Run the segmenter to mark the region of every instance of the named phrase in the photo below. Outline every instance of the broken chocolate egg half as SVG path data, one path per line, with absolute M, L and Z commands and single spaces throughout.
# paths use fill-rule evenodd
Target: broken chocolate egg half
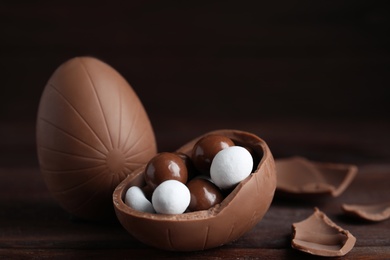
M 132 186 L 144 187 L 146 185 L 144 175 L 145 166 L 141 167 L 133 172 L 117 186 L 113 194 L 113 201 L 117 216 L 121 224 L 133 237 L 146 244 L 161 249 L 173 251 L 197 251 L 217 247 L 235 240 L 239 238 L 257 224 L 267 212 L 273 199 L 276 186 L 276 174 L 274 160 L 270 150 L 265 141 L 252 133 L 236 130 L 217 130 L 194 139 L 175 151 L 190 155 L 194 144 L 202 137 L 211 134 L 223 135 L 233 140 L 236 145 L 250 147 L 254 155 L 256 166 L 251 174 L 237 185 L 224 199 L 221 203 L 209 209 L 172 215 L 141 212 L 133 209 L 125 204 L 124 199 L 126 191 Z

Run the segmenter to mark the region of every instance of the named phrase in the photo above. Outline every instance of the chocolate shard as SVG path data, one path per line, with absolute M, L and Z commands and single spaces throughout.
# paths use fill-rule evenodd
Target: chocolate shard
M 357 173 L 357 166 L 350 164 L 329 163 L 321 162 L 314 162 L 302 157 L 294 156 L 294 157 L 279 159 L 275 160 L 278 181 L 277 182 L 277 194 L 287 196 L 291 198 L 309 199 L 323 197 L 336 197 L 343 193 L 353 180 Z
M 316 207 L 313 214 L 303 221 L 292 224 L 292 230 L 293 234 L 291 244 L 292 248 L 314 255 L 332 257 L 346 255 L 353 247 L 355 245 L 356 239 L 349 231 L 343 229 L 337 225 Z
M 348 215 L 357 217 L 365 220 L 377 222 L 386 220 L 390 218 L 390 201 L 385 202 L 369 204 L 342 204 L 342 210 Z

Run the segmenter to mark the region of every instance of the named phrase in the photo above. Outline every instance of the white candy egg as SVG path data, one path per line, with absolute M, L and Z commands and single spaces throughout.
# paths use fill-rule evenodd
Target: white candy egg
M 157 213 L 166 214 L 181 214 L 186 210 L 189 205 L 190 201 L 190 192 L 186 185 L 176 180 L 167 180 L 158 185 L 153 193 L 152 198 L 152 202 L 153 206 Z
M 232 146 L 222 150 L 216 154 L 211 164 L 210 173 L 211 178 L 216 185 L 222 189 L 227 189 L 232 187 L 236 185 L 248 176 L 249 176 L 252 170 L 253 166 L 253 159 L 249 151 L 243 147 L 239 146 Z
M 134 209 L 142 212 L 155 213 L 155 211 L 153 207 L 151 202 L 146 198 L 143 192 L 140 188 L 136 186 L 131 186 L 127 191 L 125 197 L 125 204 Z

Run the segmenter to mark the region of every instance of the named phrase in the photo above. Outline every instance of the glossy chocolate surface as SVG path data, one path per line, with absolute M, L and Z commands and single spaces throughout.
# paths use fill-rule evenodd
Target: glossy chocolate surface
M 196 169 L 194 165 L 190 156 L 189 155 L 182 152 L 175 152 L 174 154 L 178 155 L 184 162 L 186 166 L 187 170 L 188 178 L 187 177 L 187 182 L 196 176 L 200 175 L 199 171 Z
M 237 145 L 250 146 L 261 159 L 254 172 L 234 188 L 221 203 L 210 209 L 174 215 L 154 214 L 139 212 L 125 205 L 123 200 L 126 190 L 131 186 L 136 185 L 141 187 L 145 185 L 144 174 L 145 166 L 138 169 L 128 176 L 115 190 L 113 194 L 113 201 L 118 219 L 125 229 L 133 236 L 144 243 L 162 249 L 176 251 L 194 251 L 217 247 L 237 239 L 250 230 L 260 221 L 270 207 L 276 187 L 276 177 L 274 159 L 266 143 L 256 135 L 247 132 L 236 130 L 218 130 L 210 133 L 222 135 L 232 139 Z M 202 136 L 193 140 L 181 147 L 177 151 L 190 154 L 194 145 Z
M 213 206 L 222 202 L 223 196 L 219 188 L 214 184 L 210 181 L 204 178 L 195 178 L 187 183 L 187 186 L 190 191 L 191 195 L 191 199 L 190 204 L 188 208 L 189 211 L 207 210 Z
M 230 146 L 234 146 L 234 143 L 231 139 L 224 136 L 212 134 L 205 136 L 197 142 L 194 146 L 191 154 L 191 158 L 195 166 L 200 172 L 204 174 L 209 175 L 209 171 L 212 160 L 217 153 L 221 150 Z
M 77 57 L 66 62 L 57 69 L 48 81 L 41 97 L 37 118 L 36 134 L 37 140 L 37 152 L 42 175 L 50 192 L 65 210 L 80 218 L 98 220 L 114 219 L 115 215 L 111 200 L 113 190 L 125 177 L 150 160 L 156 153 L 156 144 L 153 130 L 143 106 L 136 94 L 131 87 L 121 75 L 111 67 L 100 60 L 90 57 Z
M 177 155 L 173 153 L 164 152 L 158 154 L 149 161 L 145 169 L 145 180 L 148 186 L 154 189 L 160 184 L 164 181 L 169 180 L 176 180 L 181 182 L 185 184 L 187 181 L 188 176 L 187 169 L 185 163 L 182 158 Z

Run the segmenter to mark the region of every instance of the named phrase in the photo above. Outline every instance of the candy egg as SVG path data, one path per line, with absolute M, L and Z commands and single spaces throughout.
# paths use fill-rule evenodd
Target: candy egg
M 251 155 L 249 151 L 243 147 L 239 146 L 232 146 L 222 150 L 216 154 L 212 162 L 210 169 L 210 176 L 213 181 L 219 188 L 223 189 L 227 189 L 232 187 L 236 185 L 244 179 L 249 176 L 252 170 L 253 164 L 253 160 Z
M 188 209 L 192 211 L 206 210 L 218 204 L 223 201 L 223 196 L 221 192 L 217 186 L 210 181 L 204 178 L 194 178 L 186 184 L 190 192 L 191 196 L 191 200 Z
M 151 159 L 148 163 L 145 170 L 145 180 L 148 185 L 153 189 L 157 187 L 161 183 L 167 180 L 177 180 L 183 183 L 186 183 L 188 177 L 187 168 L 183 159 L 176 154 L 172 153 L 164 152 L 158 154 Z
M 150 201 L 146 199 L 146 198 L 143 192 L 140 187 L 135 186 L 131 186 L 127 191 L 125 197 L 125 204 L 132 208 L 139 211 L 144 212 L 154 213 L 155 211 Z
M 136 94 L 124 78 L 114 69 L 107 64 L 95 58 L 89 57 L 76 57 L 62 64 L 53 74 L 48 81 L 42 94 L 38 110 L 36 131 L 37 143 L 37 151 L 41 173 L 49 191 L 64 209 L 74 216 L 89 220 L 113 220 L 115 216 L 111 198 L 113 190 L 125 178 L 136 169 L 146 164 L 156 153 L 156 144 L 154 134 L 149 119 L 141 102 Z
M 223 149 L 228 148 L 226 147 L 234 146 L 234 142 L 229 138 L 225 136 L 214 134 L 209 135 L 205 136 L 197 141 L 192 150 L 192 155 L 191 155 L 193 163 L 200 172 L 204 174 L 209 175 L 210 166 L 213 159 L 216 154 Z
M 163 182 L 157 187 L 153 193 L 152 198 L 152 202 L 153 206 L 158 213 L 165 214 L 180 214 L 184 212 L 187 208 L 190 202 L 190 193 L 187 187 L 183 183 L 176 180 L 168 180 Z

